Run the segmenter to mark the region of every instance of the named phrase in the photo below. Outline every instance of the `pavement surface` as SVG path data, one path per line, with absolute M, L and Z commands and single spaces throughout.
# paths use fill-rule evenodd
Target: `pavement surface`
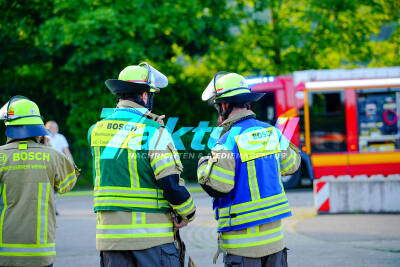
M 311 189 L 299 189 L 286 192 L 293 211 L 293 216 L 284 220 L 285 241 L 289 249 L 288 256 L 289 266 L 319 267 L 324 266 L 349 266 L 353 267 L 374 266 L 400 266 L 400 215 L 390 214 L 362 214 L 316 215 L 313 208 L 313 194 Z M 72 196 L 59 198 L 57 204 L 60 214 L 57 218 L 57 258 L 54 267 L 69 266 L 79 267 L 99 266 L 99 253 L 95 248 L 95 233 L 96 217 L 92 210 L 92 196 Z M 212 216 L 211 199 L 203 192 L 191 193 L 197 206 L 197 215 L 195 221 L 189 226 L 182 229 L 182 236 L 187 246 L 187 250 L 194 260 L 198 267 L 209 266 L 223 267 L 221 255 L 216 265 L 212 265 L 212 258 L 217 248 L 216 239 L 216 224 Z

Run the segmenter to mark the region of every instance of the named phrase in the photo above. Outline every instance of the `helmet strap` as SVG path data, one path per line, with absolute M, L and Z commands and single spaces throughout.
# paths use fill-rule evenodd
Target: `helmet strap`
M 149 92 L 148 95 L 147 103 L 143 106 L 145 107 L 149 110 L 151 111 L 152 110 L 153 100 L 154 94 L 153 92 Z
M 225 121 L 229 116 L 233 110 L 233 106 L 232 104 L 228 104 L 227 102 L 227 106 L 228 105 L 226 110 L 224 111 L 222 107 L 222 103 L 219 103 L 215 105 L 215 107 L 220 115 L 221 115 L 222 120 Z

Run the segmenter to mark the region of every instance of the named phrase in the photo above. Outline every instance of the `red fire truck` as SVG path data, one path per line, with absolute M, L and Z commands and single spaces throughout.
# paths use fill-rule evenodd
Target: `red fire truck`
M 348 175 L 352 177 L 363 176 L 400 174 L 400 122 L 399 118 L 400 108 L 400 67 L 389 67 L 346 70 L 315 70 L 294 72 L 292 77 L 263 77 L 256 79 L 252 78 L 248 79 L 254 92 L 263 92 L 267 94 L 252 107 L 261 119 L 274 125 L 278 117 L 299 117 L 300 122 L 291 141 L 301 148 L 302 166 L 301 171 L 293 175 L 281 178 L 286 188 L 296 187 L 300 179 L 300 172 L 311 179 L 317 179 L 328 176 L 341 176 Z

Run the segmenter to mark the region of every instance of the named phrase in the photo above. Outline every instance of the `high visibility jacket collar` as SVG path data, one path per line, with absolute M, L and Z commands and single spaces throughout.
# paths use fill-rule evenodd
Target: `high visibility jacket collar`
M 292 215 L 291 213 L 281 180 L 280 173 L 280 155 L 279 151 L 273 151 L 267 155 L 260 155 L 247 161 L 242 162 L 238 146 L 235 140 L 240 140 L 228 132 L 218 140 L 219 144 L 233 143 L 232 153 L 235 155 L 236 166 L 235 170 L 234 187 L 228 195 L 214 200 L 213 204 L 218 225 L 218 231 L 229 231 L 242 229 L 275 221 Z M 266 123 L 251 118 L 237 122 L 234 126 L 240 129 L 240 135 L 246 133 L 248 129 L 258 129 L 263 132 L 274 127 Z
M 233 115 L 224 121 L 220 126 L 223 127 L 222 135 L 229 131 L 231 127 L 240 121 L 244 120 L 248 118 L 255 118 L 255 116 L 256 116 L 254 112 L 250 110 L 243 110 L 245 111 L 241 111 Z
M 11 149 L 20 147 L 19 146 L 20 142 L 24 142 L 25 143 L 30 147 L 39 147 L 43 145 L 41 144 L 40 144 L 29 138 L 29 139 L 20 140 L 16 139 L 9 139 L 7 142 L 6 147 Z
M 119 100 L 117 107 L 130 108 L 137 109 L 144 115 L 148 118 L 153 120 L 156 121 L 160 116 L 150 112 L 148 109 L 135 102 L 128 100 Z
M 133 101 L 127 100 L 119 100 L 118 105 L 118 106 L 122 106 L 128 108 L 135 108 L 144 109 L 146 108 L 137 103 Z

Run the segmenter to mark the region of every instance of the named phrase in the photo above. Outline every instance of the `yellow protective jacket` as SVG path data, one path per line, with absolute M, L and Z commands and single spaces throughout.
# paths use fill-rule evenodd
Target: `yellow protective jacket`
M 65 193 L 71 190 L 76 182 L 75 168 L 65 155 L 47 146 L 37 143 L 32 140 L 24 141 L 12 140 L 7 144 L 0 147 L 0 266 L 46 266 L 51 264 L 55 259 L 56 252 L 55 247 L 56 222 L 54 202 L 54 192 Z

